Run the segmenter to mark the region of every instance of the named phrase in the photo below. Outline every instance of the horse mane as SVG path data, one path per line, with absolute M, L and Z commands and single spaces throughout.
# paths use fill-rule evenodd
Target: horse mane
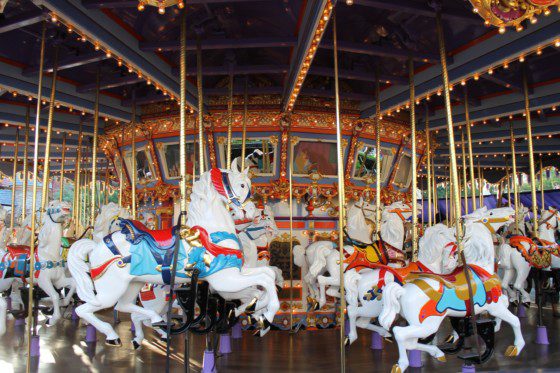
M 372 243 L 371 236 L 371 228 L 367 223 L 363 213 L 360 209 L 353 204 L 349 207 L 347 215 L 347 223 L 346 225 L 348 234 L 351 238 L 368 244 Z
M 383 241 L 398 249 L 402 249 L 404 241 L 404 225 L 402 221 L 398 215 L 394 213 L 389 212 L 395 204 L 392 204 L 383 210 L 382 214 L 380 234 Z
M 468 221 L 465 225 L 465 232 L 463 240 L 463 244 L 465 259 L 467 263 L 480 265 L 480 266 L 493 269 L 495 253 L 492 236 L 490 232 L 486 228 L 482 228 L 480 224 Z
M 429 263 L 434 263 L 439 260 L 441 260 L 442 250 L 449 242 L 455 242 L 454 228 L 450 228 L 443 224 L 439 223 L 427 228 L 419 241 L 418 260 L 426 264 Z

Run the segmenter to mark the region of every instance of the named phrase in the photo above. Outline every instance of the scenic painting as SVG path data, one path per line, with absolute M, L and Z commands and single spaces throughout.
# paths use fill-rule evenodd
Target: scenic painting
M 293 149 L 294 158 L 293 159 L 293 175 L 307 175 L 313 172 L 317 172 L 325 176 L 336 176 L 337 172 L 337 150 L 336 143 L 332 142 L 310 141 L 304 140 L 298 142 Z
M 168 179 L 178 179 L 180 174 L 180 158 L 179 143 L 171 143 L 169 144 L 163 144 L 163 145 L 160 151 L 160 156 L 162 157 L 165 168 L 165 174 Z M 196 165 L 195 158 L 194 143 L 186 143 L 186 169 L 188 174 L 193 174 L 193 165 Z
M 247 139 L 245 148 L 246 166 L 251 168 L 255 174 L 272 174 L 274 165 L 275 155 L 275 147 L 269 139 Z M 231 160 L 241 156 L 242 150 L 242 139 L 232 139 L 232 153 Z M 226 160 L 225 153 L 227 147 L 225 144 L 221 144 L 221 150 L 223 155 L 222 159 Z
M 365 145 L 357 150 L 354 173 L 354 177 L 359 178 L 365 178 L 369 176 L 376 176 L 376 150 L 375 146 Z M 387 177 L 394 156 L 391 150 L 386 148 L 381 148 L 381 180 L 384 181 Z
M 153 181 L 155 178 L 155 174 L 153 168 L 153 162 L 149 154 L 143 147 L 142 149 L 137 149 L 136 154 L 136 179 L 139 183 L 143 183 Z M 126 166 L 130 172 L 132 168 L 131 150 L 127 150 L 125 153 Z

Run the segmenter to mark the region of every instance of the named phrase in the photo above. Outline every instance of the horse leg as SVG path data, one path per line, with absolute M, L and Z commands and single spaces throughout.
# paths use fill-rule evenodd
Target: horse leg
M 159 314 L 153 310 L 149 309 L 136 305 L 136 300 L 140 291 L 145 284 L 141 282 L 131 282 L 128 287 L 118 300 L 115 309 L 120 312 L 126 312 L 131 314 L 134 312 L 144 316 L 148 318 L 152 324 L 164 321 L 160 314 Z
M 487 305 L 487 311 L 493 316 L 500 319 L 505 321 L 512 327 L 515 337 L 513 346 L 509 346 L 506 350 L 505 354 L 510 357 L 517 356 L 521 352 L 525 345 L 525 342 L 522 333 L 519 320 L 516 316 L 511 313 L 507 307 L 508 303 L 503 295 L 498 301 L 499 302 Z
M 348 345 L 352 344 L 357 338 L 357 331 L 356 327 L 358 314 L 360 310 L 361 307 L 360 307 L 353 305 L 348 305 L 347 308 L 347 314 L 349 323 L 349 327 L 347 339 L 346 338 L 345 344 Z
M 514 284 L 513 285 L 514 289 L 518 291 L 521 295 L 521 302 L 528 306 L 531 302 L 530 295 L 525 289 L 525 284 L 530 271 L 530 266 L 524 260 L 520 263 L 516 262 L 516 272 L 517 272 Z
M 510 288 L 510 284 L 513 278 L 514 273 L 514 269 L 510 268 L 505 268 L 504 271 L 501 283 L 502 288 L 508 296 L 510 302 L 514 302 L 515 298 L 515 296 Z
M 2 336 L 6 331 L 6 322 L 7 306 L 7 302 L 5 298 L 4 297 L 0 297 L 0 336 Z
M 273 319 L 280 306 L 276 291 L 275 282 L 268 276 L 263 274 L 247 275 L 242 275 L 238 269 L 234 268 L 230 268 L 218 272 L 207 277 L 206 279 L 212 288 L 219 293 L 222 292 L 238 292 L 249 287 L 255 286 L 259 286 L 263 287 L 267 294 L 268 298 L 267 310 L 263 314 L 268 323 L 272 323 Z M 267 327 L 261 331 L 261 336 L 267 333 L 270 327 Z
M 70 302 L 71 301 L 76 289 L 76 285 L 74 280 L 73 279 L 73 278 L 66 277 L 64 273 L 62 275 L 56 282 L 57 287 L 62 288 L 67 288 L 68 290 L 66 294 L 61 303 L 62 306 L 68 306 Z
M 444 317 L 438 316 L 433 316 L 428 318 L 420 325 L 415 325 L 413 324 L 406 327 L 394 327 L 392 332 L 399 348 L 399 355 L 398 366 L 403 372 L 408 368 L 409 364 L 407 350 L 411 350 L 416 349 L 425 351 L 434 357 L 441 361 L 445 361 L 445 354 L 440 349 L 433 345 L 419 344 L 417 339 L 423 339 L 437 332 Z
M 137 349 L 141 346 L 142 342 L 145 338 L 143 330 L 143 322 L 148 320 L 145 316 L 139 313 L 135 312 L 131 313 L 131 322 L 133 323 L 134 327 L 134 333 L 133 344 L 135 349 Z
M 109 345 L 120 345 L 120 339 L 118 335 L 110 324 L 101 320 L 94 315 L 94 313 L 110 306 L 111 305 L 95 306 L 88 303 L 84 303 L 76 308 L 75 311 L 78 316 L 86 321 L 90 324 L 94 326 L 96 330 L 106 335 L 106 340 Z
M 52 302 L 53 308 L 53 314 L 51 318 L 47 322 L 47 326 L 54 326 L 61 317 L 59 293 L 57 292 L 47 271 L 42 271 L 39 276 L 37 283 L 42 290 L 48 295 Z

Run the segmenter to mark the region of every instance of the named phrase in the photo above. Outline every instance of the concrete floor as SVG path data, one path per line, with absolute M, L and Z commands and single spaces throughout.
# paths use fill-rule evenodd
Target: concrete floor
M 49 372 L 164 372 L 165 362 L 165 345 L 150 331 L 146 331 L 147 339 L 140 350 L 135 351 L 130 343 L 131 333 L 127 315 L 122 315 L 123 321 L 116 326 L 124 345 L 119 348 L 108 347 L 103 344 L 104 336 L 99 335 L 97 344 L 84 343 L 85 329 L 78 321 L 73 321 L 68 318 L 53 327 L 48 328 L 44 326 L 40 329 L 41 345 L 41 357 L 33 360 L 33 371 Z M 252 336 L 250 332 L 245 332 L 241 340 L 232 340 L 233 353 L 218 358 L 216 364 L 218 371 L 227 372 L 332 372 L 340 370 L 339 330 L 301 331 L 295 335 L 280 331 L 272 331 L 262 339 Z M 511 329 L 505 324 L 497 336 L 496 353 L 486 365 L 478 367 L 478 371 L 522 372 L 549 371 L 560 372 L 560 342 L 559 338 L 560 320 L 552 318 L 551 312 L 546 310 L 545 321 L 549 327 L 548 334 L 551 345 L 543 346 L 534 343 L 536 309 L 530 309 L 527 318 L 522 318 L 523 330 L 527 345 L 519 357 L 511 359 L 504 356 L 505 349 L 513 340 Z M 346 368 L 348 372 L 389 372 L 397 359 L 397 351 L 394 345 L 386 343 L 384 351 L 374 351 L 370 349 L 370 332 L 361 330 L 359 339 L 346 352 Z M 26 346 L 24 342 L 25 329 L 21 326 L 16 327 L 13 320 L 8 320 L 8 332 L 0 340 L 0 373 L 24 372 L 26 365 Z M 409 372 L 456 372 L 461 370 L 462 362 L 454 356 L 448 356 L 448 363 L 440 363 L 423 353 L 424 368 L 410 369 Z M 204 336 L 192 336 L 190 351 L 191 372 L 201 371 L 204 342 Z M 183 372 L 183 336 L 173 338 L 172 359 L 172 372 Z M 104 313 L 105 321 L 112 321 L 111 313 Z M 443 337 L 449 331 L 445 327 L 440 333 Z

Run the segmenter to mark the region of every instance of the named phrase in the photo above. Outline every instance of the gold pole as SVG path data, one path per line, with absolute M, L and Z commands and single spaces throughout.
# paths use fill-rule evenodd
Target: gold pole
M 25 132 L 24 158 L 23 163 L 23 179 L 22 202 L 22 214 L 21 222 L 22 224 L 26 217 L 27 201 L 28 177 L 28 153 L 29 141 L 30 119 L 30 110 L 31 106 L 29 103 L 26 107 Z
M 465 118 L 465 122 L 467 138 L 468 149 L 469 159 L 469 169 L 471 188 L 471 192 L 472 204 L 473 212 L 476 208 L 476 194 L 474 170 L 474 164 L 472 146 L 471 125 L 469 109 L 468 96 L 468 90 L 465 85 L 464 94 Z
M 52 132 L 52 128 L 55 106 L 56 89 L 59 47 L 55 46 L 54 55 L 53 71 L 51 89 L 49 108 L 47 127 L 43 174 L 42 185 L 41 207 L 40 214 L 41 220 L 47 204 L 50 164 L 50 152 Z M 40 129 L 36 129 L 37 132 Z
M 345 191 L 344 176 L 343 157 L 342 134 L 342 127 L 340 117 L 339 79 L 338 72 L 337 29 L 336 16 L 333 11 L 332 21 L 333 29 L 334 75 L 335 91 L 335 104 L 337 147 L 338 191 L 339 215 L 338 227 L 339 259 L 340 283 L 340 360 L 340 372 L 345 373 L 345 328 L 344 321 L 346 305 L 344 282 L 344 269 L 343 265 L 344 259 L 344 234 L 343 230 L 345 221 Z M 379 105 L 379 95 L 377 98 L 377 105 Z M 379 154 L 379 146 L 377 150 Z M 380 141 L 378 136 L 377 141 Z M 377 161 L 379 165 L 379 159 Z
M 104 199 L 104 204 L 107 205 L 109 200 L 109 160 L 108 158 L 106 162 L 105 175 L 105 179 L 104 188 L 105 192 Z
M 19 146 L 19 128 L 16 129 L 16 134 L 15 149 L 13 167 L 13 173 L 12 175 L 13 181 L 11 197 L 11 204 L 10 225 L 10 229 L 14 229 L 15 219 L 15 199 L 16 195 L 17 173 L 17 169 Z
M 186 68 L 186 42 L 187 34 L 186 13 L 184 10 L 181 15 L 180 40 L 180 134 L 180 198 L 181 213 L 186 213 L 187 209 L 187 181 L 186 158 L 186 114 L 187 109 L 186 98 L 187 73 Z M 196 169 L 194 162 L 193 163 L 193 169 Z
M 81 172 L 82 145 L 83 139 L 83 120 L 80 120 L 79 127 L 78 139 L 78 143 L 76 157 L 75 162 L 74 185 L 74 198 L 73 212 L 76 235 L 78 232 L 80 215 L 80 207 L 81 205 L 80 200 Z
M 515 231 L 518 235 L 519 217 L 518 183 L 517 176 L 517 169 L 515 147 L 515 141 L 513 129 L 513 126 L 510 121 L 510 144 L 512 159 L 513 193 L 514 202 L 515 218 Z
M 540 157 L 540 182 L 541 202 L 541 210 L 542 210 L 546 209 L 545 204 L 544 184 L 544 172 L 542 158 L 542 154 Z
M 247 76 L 245 81 L 244 98 L 244 109 L 243 116 L 242 135 L 242 139 L 241 160 L 241 170 L 245 170 L 246 142 L 246 130 L 247 122 L 248 100 L 248 78 Z M 263 157 L 263 163 L 266 158 L 267 157 Z
M 37 185 L 38 173 L 39 140 L 40 132 L 40 118 L 42 94 L 43 77 L 46 31 L 46 21 L 43 20 L 40 52 L 39 67 L 39 74 L 37 100 L 35 124 L 34 144 L 33 165 L 33 174 L 31 222 L 31 237 L 29 263 L 30 278 L 32 282 L 34 278 L 35 256 L 35 247 L 34 243 L 35 239 L 36 221 Z M 30 285 L 28 295 L 27 335 L 27 351 L 26 372 L 31 373 L 31 346 L 32 332 L 35 333 L 35 329 L 33 323 L 33 293 L 34 287 Z
M 417 163 L 416 140 L 416 127 L 415 104 L 414 68 L 414 64 L 412 59 L 409 59 L 409 80 L 410 102 L 410 114 L 411 136 L 411 160 L 412 182 L 412 261 L 416 263 L 418 255 L 418 227 L 417 188 Z
M 484 182 L 483 177 L 480 161 L 478 162 L 478 166 L 479 186 L 479 206 L 482 207 L 484 206 L 484 195 L 483 197 Z
M 465 214 L 469 214 L 468 201 L 468 193 L 467 172 L 466 160 L 465 143 L 464 131 L 465 130 L 461 129 L 461 137 L 462 159 L 462 170 L 464 194 L 464 198 Z
M 448 182 L 444 179 L 443 183 L 444 191 L 445 204 L 446 214 L 446 223 L 449 228 L 450 225 L 450 216 L 451 216 L 449 207 L 448 194 Z M 447 173 L 448 169 L 447 165 L 445 168 L 445 172 Z
M 379 65 L 376 68 L 376 77 L 375 90 L 376 100 L 375 123 L 376 151 L 376 189 L 375 193 L 376 199 L 376 219 L 375 223 L 376 235 L 379 237 L 381 221 L 381 175 L 381 133 L 380 129 L 381 125 L 380 120 L 381 111 L 380 104 L 380 93 L 379 70 Z
M 202 61 L 202 50 L 201 45 L 200 34 L 197 38 L 197 83 L 198 105 L 198 123 L 199 159 L 199 163 L 200 167 L 199 174 L 201 175 L 205 172 L 204 159 L 204 132 L 203 113 L 204 109 L 203 86 Z M 231 128 L 228 128 L 228 156 L 231 157 Z M 232 81 L 229 82 L 231 86 L 230 90 L 232 90 Z M 227 169 L 231 164 L 228 160 Z
M 451 183 L 453 188 L 452 192 L 452 196 L 454 203 L 454 214 L 458 249 L 461 254 L 463 249 L 462 238 L 462 226 L 460 220 L 460 207 L 459 202 L 460 198 L 458 188 L 458 182 L 457 161 L 455 151 L 455 142 L 449 87 L 449 80 L 447 66 L 445 46 L 441 17 L 441 11 L 438 10 L 436 17 L 440 56 L 442 68 L 443 88 L 445 103 L 450 159 Z
M 132 219 L 136 219 L 136 187 L 137 177 L 136 154 L 136 141 L 135 143 L 136 135 L 136 104 L 137 103 L 133 102 L 132 111 L 132 117 L 131 121 L 132 133 L 131 140 L 132 138 L 131 151 L 131 186 L 131 203 Z
M 122 150 L 118 152 L 118 140 L 117 143 L 117 150 L 118 156 L 120 160 L 120 167 L 118 171 L 119 173 L 119 188 L 118 203 L 120 207 L 123 207 L 122 203 L 123 199 L 124 177 L 124 160 L 122 156 Z M 124 142 L 124 133 L 125 125 L 124 122 L 121 128 L 121 146 Z
M 90 213 L 90 220 L 89 224 L 93 225 L 95 221 L 96 210 L 97 170 L 97 156 L 99 121 L 99 117 L 100 75 L 100 69 L 98 66 L 96 77 L 96 90 L 95 94 L 94 115 L 93 122 L 94 120 L 94 129 L 92 149 L 92 167 L 91 190 Z
M 511 198 L 510 196 L 511 192 L 510 175 L 509 171 L 509 167 L 506 163 L 506 182 L 508 193 L 508 206 L 511 207 Z
M 230 66 L 229 81 L 229 85 L 228 108 L 228 116 L 227 137 L 227 141 L 226 166 L 229 167 L 231 166 L 232 140 L 233 113 L 233 85 L 234 79 L 232 70 L 234 66 Z
M 288 176 L 289 188 L 289 223 L 290 245 L 290 330 L 294 329 L 293 328 L 293 245 L 293 179 L 293 173 L 292 169 L 293 165 L 293 151 L 291 133 L 291 128 L 287 131 L 289 131 L 289 141 L 288 143 L 290 155 L 289 160 L 289 172 Z
M 425 128 L 426 136 L 426 149 L 425 151 L 427 155 L 426 159 L 427 179 L 427 199 L 428 205 L 427 203 L 428 209 L 428 226 L 432 226 L 432 219 L 433 215 L 432 204 L 432 171 L 430 157 L 431 159 L 431 151 L 430 146 L 431 144 L 429 126 L 429 113 L 426 106 Z
M 435 162 L 434 157 L 433 155 L 431 160 L 432 178 L 432 186 L 433 190 L 432 197 L 433 195 L 434 219 L 434 223 L 436 223 L 435 218 L 437 214 L 438 212 L 439 214 L 439 207 L 438 202 L 439 198 L 437 190 L 437 186 L 435 172 Z
M 536 190 L 536 186 L 535 169 L 534 158 L 533 143 L 532 130 L 530 106 L 528 90 L 527 71 L 524 71 L 523 75 L 523 79 L 524 99 L 528 146 L 529 166 L 531 185 L 532 208 L 533 216 L 533 232 L 534 236 L 538 238 L 538 212 Z
M 63 201 L 64 180 L 65 165 L 66 147 L 66 133 L 63 134 L 62 151 L 61 170 L 60 174 L 60 178 L 59 189 L 60 187 L 59 194 L 59 201 Z

